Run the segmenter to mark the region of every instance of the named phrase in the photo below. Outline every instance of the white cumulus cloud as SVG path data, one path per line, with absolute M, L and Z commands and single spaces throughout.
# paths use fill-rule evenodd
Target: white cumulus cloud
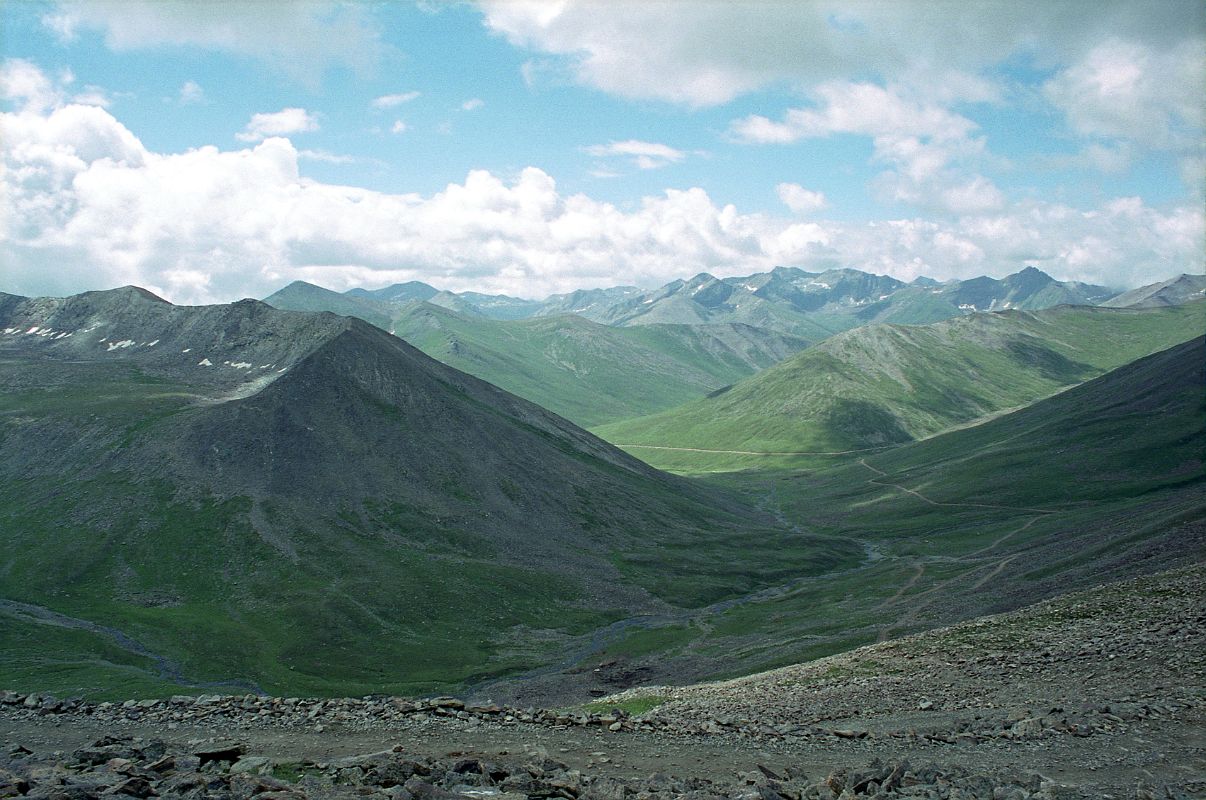
M 251 142 L 260 141 L 268 137 L 316 131 L 320 128 L 317 118 L 302 108 L 290 107 L 277 112 L 254 114 L 242 132 L 235 134 L 240 141 Z
M 835 80 L 823 85 L 813 93 L 813 106 L 789 109 L 780 122 L 756 114 L 733 122 L 731 132 L 738 140 L 753 144 L 787 144 L 803 139 L 847 135 L 867 136 L 873 140 L 873 160 L 890 168 L 876 179 L 875 186 L 885 199 L 940 213 L 963 214 L 996 210 L 1004 205 L 1004 196 L 991 181 L 971 168 L 986 157 L 984 139 L 974 135 L 978 128 L 973 121 L 929 101 L 907 96 L 907 89 Z
M 607 144 L 593 145 L 583 148 L 584 152 L 598 158 L 622 157 L 630 160 L 632 164 L 640 169 L 655 169 L 679 162 L 687 157 L 687 153 L 664 144 L 634 140 L 614 141 Z
M 181 87 L 178 93 L 178 102 L 182 105 L 189 105 L 201 103 L 205 100 L 205 96 L 204 89 L 196 81 L 188 80 Z
M 739 140 L 755 143 L 791 143 L 805 138 L 822 137 L 843 133 L 877 136 L 890 134 L 895 137 L 922 136 L 934 139 L 957 139 L 965 137 L 976 128 L 975 123 L 934 103 L 910 100 L 887 88 L 872 84 L 835 81 L 820 85 L 815 91 L 816 106 L 788 110 L 782 122 L 774 122 L 762 116 L 754 115 L 734 122 L 732 130 Z
M 1089 140 L 1079 156 L 1083 162 L 1099 165 L 1103 171 L 1115 171 L 1129 164 L 1137 146 L 1172 152 L 1181 158 L 1184 184 L 1194 193 L 1201 194 L 1206 175 L 1199 167 L 1206 154 L 1206 102 L 1206 38 L 1194 38 L 1167 49 L 1159 49 L 1134 42 L 1112 38 L 1087 53 L 1084 57 L 1046 82 L 1043 88 L 1046 98 L 1064 113 L 1071 129 Z
M 781 201 L 792 211 L 798 214 L 808 214 L 823 209 L 828 205 L 823 192 L 808 190 L 796 183 L 783 182 L 777 185 L 776 190 Z
M 64 101 L 64 92 L 60 85 L 47 76 L 41 69 L 31 62 L 17 58 L 8 58 L 0 66 L 0 92 L 6 99 L 21 102 L 27 111 L 38 112 L 55 107 Z
M 909 279 L 923 274 L 938 278 L 1002 275 L 1032 263 L 1057 276 L 1128 287 L 1203 268 L 1206 228 L 1199 204 L 1158 210 L 1126 197 L 1087 210 L 1037 201 L 1000 205 L 975 183 L 949 202 L 966 205 L 968 213 L 944 220 L 904 219 L 867 223 L 804 221 L 741 211 L 696 187 L 649 195 L 630 208 L 561 190 L 552 176 L 533 166 L 506 177 L 477 169 L 433 194 L 389 193 L 319 182 L 304 175 L 301 160 L 338 158 L 319 151 L 300 151 L 286 138 L 271 136 L 230 152 L 209 146 L 170 155 L 149 150 L 106 109 L 64 102 L 28 103 L 48 86 L 28 74 L 3 86 L 18 99 L 18 110 L 2 114 L 4 171 L 0 176 L 0 290 L 25 294 L 67 293 L 130 283 L 142 285 L 177 302 L 211 302 L 266 295 L 293 279 L 305 279 L 336 289 L 417 279 L 439 286 L 533 296 L 585 287 L 627 283 L 649 286 L 704 270 L 720 275 L 746 274 L 786 263 L 816 269 L 842 265 Z
M 417 91 L 410 91 L 410 92 L 391 94 L 380 96 L 374 99 L 371 104 L 374 108 L 381 109 L 386 109 L 395 107 L 413 101 L 422 95 Z
M 1128 139 L 1162 147 L 1174 147 L 1185 144 L 1185 138 L 1201 132 L 1206 114 L 1202 93 L 1203 81 L 1201 74 L 1206 40 L 1199 38 L 1184 42 L 1171 50 L 1157 51 L 1136 43 L 1112 39 L 1093 49 L 1083 58 L 1047 82 L 1044 87 L 1045 94 L 1056 106 L 1064 110 L 1072 127 L 1081 134 Z

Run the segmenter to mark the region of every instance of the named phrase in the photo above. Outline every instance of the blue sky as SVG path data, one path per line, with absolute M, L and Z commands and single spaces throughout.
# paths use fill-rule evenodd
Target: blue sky
M 252 3 L 17 2 L 0 5 L 5 157 L 0 235 L 0 290 L 24 294 L 59 294 L 128 283 L 147 286 L 178 302 L 209 302 L 264 295 L 299 277 L 339 290 L 416 279 L 441 287 L 535 296 L 593 286 L 658 283 L 704 271 L 733 276 L 788 263 L 812 269 L 846 266 L 905 278 L 1004 275 L 1032 263 L 1060 278 L 1127 287 L 1203 269 L 1205 10 L 1200 2 L 1133 3 L 750 2 Z

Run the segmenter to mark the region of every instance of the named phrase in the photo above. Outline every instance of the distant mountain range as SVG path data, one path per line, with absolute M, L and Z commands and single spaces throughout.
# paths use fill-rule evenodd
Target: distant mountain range
M 1000 280 L 985 277 L 940 283 L 923 277 L 907 284 L 893 278 L 848 269 L 814 273 L 784 266 L 765 273 L 721 280 L 704 273 L 648 291 L 630 287 L 583 290 L 535 301 L 496 295 L 443 292 L 418 281 L 373 290 L 353 289 L 341 294 L 299 280 L 264 299 L 267 304 L 286 310 L 325 311 L 358 317 L 401 337 L 443 362 L 498 385 L 584 425 L 594 426 L 662 411 L 720 389 L 836 333 L 874 323 L 923 324 L 990 310 L 1036 310 L 1061 305 L 1096 305 L 1114 295 L 1104 287 L 1057 281 L 1032 266 Z
M 1106 287 L 1056 280 L 1032 266 L 1001 279 L 985 277 L 940 283 L 924 277 L 907 284 L 894 278 L 844 268 L 815 273 L 782 266 L 769 272 L 719 279 L 703 272 L 687 280 L 675 280 L 657 289 L 643 290 L 629 286 L 575 291 L 536 301 L 497 295 L 443 292 L 417 281 L 376 290 L 353 289 L 343 294 L 362 305 L 344 306 L 381 319 L 391 317 L 389 306 L 419 300 L 467 314 L 503 320 L 572 314 L 610 326 L 739 323 L 785 332 L 815 340 L 845 329 L 876 322 L 925 323 L 981 311 L 1018 309 L 1035 310 L 1062 304 L 1099 305 L 1117 294 Z M 335 312 L 333 297 L 322 301 L 314 286 L 297 281 L 265 299 L 269 304 L 284 308 L 321 305 Z
M 548 656 L 540 644 L 607 624 L 619 614 L 711 601 L 855 556 L 855 546 L 798 537 L 727 497 L 658 472 L 544 409 L 445 365 L 359 319 L 281 311 L 254 300 L 219 306 L 178 307 L 133 287 L 59 299 L 0 296 L 0 563 L 4 563 L 1 597 L 119 630 L 175 663 L 192 681 L 233 678 L 293 692 L 419 691 L 539 663 Z M 21 664 L 70 663 L 84 685 L 130 678 L 112 664 L 112 647 L 85 633 L 86 627 L 63 636 L 40 634 L 41 652 L 23 652 Z

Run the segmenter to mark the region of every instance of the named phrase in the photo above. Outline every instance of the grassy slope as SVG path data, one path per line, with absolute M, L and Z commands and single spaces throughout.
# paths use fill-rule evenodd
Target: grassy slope
M 732 383 L 807 346 L 811 342 L 793 336 L 742 326 L 681 326 L 659 325 L 630 329 L 609 327 L 570 315 L 513 321 L 472 318 L 426 304 L 409 306 L 393 318 L 389 328 L 400 337 L 440 361 L 498 385 L 582 425 L 593 425 L 667 409 Z
M 775 363 L 829 334 L 826 330 L 811 338 L 741 324 L 691 325 L 654 324 L 627 329 L 598 324 L 570 314 L 509 321 L 464 313 L 432 303 L 394 303 L 363 296 L 347 296 L 299 282 L 287 286 L 264 301 L 277 308 L 302 311 L 326 311 L 359 318 L 399 336 L 437 360 L 490 382 L 586 427 L 653 413 L 696 399 Z
M 727 392 L 654 415 L 596 427 L 594 432 L 617 444 L 766 452 L 828 452 L 872 448 L 909 441 L 997 412 L 1029 403 L 1141 356 L 1183 341 L 1206 327 L 1206 303 L 1144 311 L 1065 307 L 1045 311 L 979 314 L 924 326 L 870 326 L 838 335 L 740 383 Z M 658 467 L 676 469 L 746 468 L 757 465 L 758 457 L 665 451 L 635 447 L 631 451 Z
M 279 290 L 264 301 L 269 305 L 282 310 L 317 312 L 326 311 L 344 316 L 354 316 L 379 327 L 388 327 L 390 320 L 389 306 L 371 297 L 343 294 L 301 281 L 296 281 Z
M 1203 560 L 1206 551 L 1206 345 L 1202 337 L 1128 365 L 1081 386 L 1000 418 L 828 469 L 749 472 L 712 478 L 727 489 L 740 488 L 809 531 L 863 543 L 876 556 L 859 568 L 798 582 L 792 590 L 764 602 L 739 605 L 705 619 L 633 632 L 609 651 L 619 656 L 655 655 L 670 676 L 695 668 L 697 676 L 723 676 L 804 661 L 892 636 L 1013 608 L 1074 589 Z
M 151 491 L 116 480 L 68 483 L 78 501 L 47 516 L 37 486 L 16 484 L 4 498 L 6 527 L 20 533 L 5 542 L 6 593 L 65 614 L 118 628 L 151 650 L 177 662 L 191 683 L 240 679 L 274 692 L 361 694 L 375 691 L 414 692 L 449 687 L 480 672 L 501 673 L 539 661 L 539 652 L 508 655 L 499 646 L 499 638 L 514 625 L 572 634 L 610 621 L 607 609 L 575 609 L 583 595 L 571 580 L 547 570 L 518 568 L 457 550 L 455 542 L 403 550 L 361 534 L 342 542 L 318 535 L 303 536 L 296 563 L 284 558 L 259 536 L 248 521 L 244 500 L 175 503 L 166 483 Z M 97 665 L 54 640 L 39 639 L 39 650 L 22 652 L 26 663 L 35 652 L 41 664 L 81 661 L 78 670 L 61 670 L 52 686 L 30 666 L 2 675 L 5 685 L 36 680 L 40 688 L 85 690 L 104 683 L 90 677 Z M 113 503 L 128 508 L 125 514 L 111 514 Z M 144 666 L 144 681 L 158 675 Z M 88 518 L 90 508 L 108 512 Z M 94 635 L 90 647 L 107 643 Z

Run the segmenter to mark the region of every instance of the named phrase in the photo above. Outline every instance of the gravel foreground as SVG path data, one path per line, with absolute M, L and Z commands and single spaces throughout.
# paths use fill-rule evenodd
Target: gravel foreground
M 445 698 L 410 700 L 398 698 L 320 699 L 205 696 L 104 704 L 0 691 L 0 780 L 1 797 L 87 798 L 104 796 L 221 798 L 352 797 L 637 800 L 722 797 L 754 800 L 873 797 L 979 798 L 1206 798 L 1206 568 L 1202 565 L 1065 596 L 1032 607 L 741 679 L 686 687 L 645 687 L 604 699 L 606 711 L 517 709 Z M 623 709 L 653 706 L 638 717 Z

